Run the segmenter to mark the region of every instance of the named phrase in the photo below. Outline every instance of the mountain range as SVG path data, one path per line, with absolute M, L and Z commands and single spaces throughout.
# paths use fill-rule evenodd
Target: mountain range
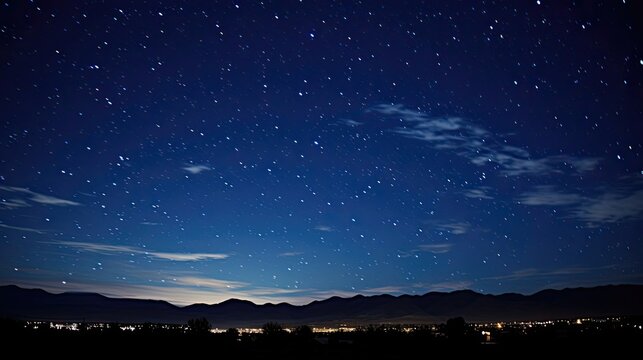
M 93 293 L 68 293 L 54 294 L 38 289 L 25 289 L 12 285 L 0 286 L 0 317 L 28 320 L 139 323 L 147 322 L 162 323 L 186 323 L 189 318 L 206 317 L 214 327 L 258 327 L 269 321 L 278 322 L 287 326 L 304 324 L 334 326 L 340 324 L 362 325 L 388 323 L 404 324 L 441 323 L 452 317 L 463 316 L 467 322 L 484 322 L 565 319 L 570 318 L 633 315 L 643 315 L 643 285 L 611 285 L 588 288 L 574 288 L 559 290 L 544 290 L 531 295 L 524 295 L 512 293 L 497 295 L 482 294 L 467 290 L 456 291 L 448 293 L 432 292 L 422 295 L 405 295 L 397 296 L 385 295 L 365 296 L 359 295 L 349 298 L 334 297 L 300 306 L 285 303 L 258 305 L 248 301 L 232 299 L 214 305 L 198 304 L 180 307 L 164 301 L 112 298 Z

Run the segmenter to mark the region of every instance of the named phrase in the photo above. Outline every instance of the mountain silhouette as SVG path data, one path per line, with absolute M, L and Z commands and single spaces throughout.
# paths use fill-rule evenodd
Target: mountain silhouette
M 12 285 L 0 286 L 0 317 L 28 320 L 140 323 L 146 322 L 165 323 L 186 323 L 190 318 L 205 317 L 216 327 L 257 327 L 270 321 L 288 325 L 331 325 L 346 324 L 361 325 L 387 323 L 441 323 L 452 317 L 463 316 L 468 322 L 484 322 L 563 319 L 567 318 L 636 315 L 643 315 L 643 285 L 611 285 L 588 288 L 575 288 L 559 290 L 544 290 L 532 295 L 513 294 L 488 295 L 466 290 L 447 293 L 431 292 L 424 295 L 407 295 L 395 296 L 387 295 L 365 296 L 359 295 L 349 298 L 334 297 L 300 306 L 285 303 L 257 305 L 249 301 L 232 299 L 214 305 L 196 304 L 183 307 L 176 306 L 164 301 L 111 298 L 92 293 L 72 293 L 52 294 L 40 289 L 25 289 Z

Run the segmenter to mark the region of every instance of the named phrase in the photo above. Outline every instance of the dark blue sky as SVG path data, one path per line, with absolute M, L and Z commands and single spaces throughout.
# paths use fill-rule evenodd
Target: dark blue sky
M 303 303 L 333 295 L 420 293 L 468 288 L 486 293 L 531 292 L 550 287 L 586 286 L 609 283 L 643 283 L 643 140 L 643 30 L 637 1 L 556 2 L 543 0 L 524 2 L 236 2 L 39 2 L 5 2 L 0 10 L 0 282 L 57 291 L 93 291 L 114 296 L 167 299 L 176 303 L 217 302 L 233 297 L 257 301 Z

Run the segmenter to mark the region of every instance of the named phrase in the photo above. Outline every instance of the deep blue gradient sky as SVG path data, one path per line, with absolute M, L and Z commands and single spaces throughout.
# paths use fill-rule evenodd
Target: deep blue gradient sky
M 198 302 L 214 303 L 233 297 L 257 301 L 304 303 L 333 295 L 422 293 L 467 288 L 486 293 L 535 292 L 543 288 L 643 282 L 643 49 L 642 8 L 636 1 L 576 2 L 533 1 L 525 2 L 236 2 L 39 2 L 4 2 L 0 9 L 0 282 L 57 291 L 93 291 L 113 296 L 164 299 L 179 304 Z

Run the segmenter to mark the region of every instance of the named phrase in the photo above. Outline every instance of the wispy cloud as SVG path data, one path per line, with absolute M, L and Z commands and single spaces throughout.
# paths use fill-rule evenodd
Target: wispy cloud
M 494 197 L 489 194 L 489 192 L 490 188 L 486 187 L 479 187 L 481 188 L 473 189 L 469 189 L 465 191 L 463 193 L 465 197 L 476 199 L 494 199 Z
M 311 299 L 321 300 L 336 296 L 340 297 L 349 298 L 358 295 L 373 296 L 387 294 L 397 296 L 397 295 L 408 294 L 425 293 L 426 289 L 431 287 L 421 284 L 415 284 L 412 286 L 400 286 L 392 285 L 369 288 L 350 290 L 313 290 L 306 293 Z
M 313 300 L 322 300 L 327 299 L 334 296 L 347 298 L 356 296 L 361 293 L 356 290 L 341 290 L 331 289 L 329 290 L 320 290 L 312 291 L 308 296 Z
M 583 196 L 573 193 L 566 193 L 558 191 L 552 186 L 537 186 L 534 190 L 523 193 L 519 198 L 520 204 L 537 206 L 539 205 L 556 206 L 560 206 L 577 204 L 583 201 Z
M 521 281 L 530 278 L 539 278 L 562 277 L 574 275 L 587 274 L 614 268 L 617 266 L 615 265 L 605 265 L 607 266 L 593 267 L 568 267 L 546 270 L 531 268 L 517 270 L 505 275 L 494 276 L 485 278 L 483 279 L 487 280 Z
M 31 205 L 24 200 L 19 198 L 14 198 L 12 199 L 2 199 L 0 202 L 0 208 L 9 209 L 13 209 L 26 207 L 30 207 Z
M 369 112 L 378 112 L 387 115 L 398 117 L 405 121 L 409 121 L 424 122 L 430 118 L 424 113 L 420 111 L 406 108 L 403 104 L 380 104 L 366 110 Z
M 546 284 L 546 289 L 561 289 L 575 287 L 590 287 L 606 285 L 625 284 L 643 284 L 643 273 L 639 272 L 629 273 L 623 273 L 619 271 L 613 271 L 605 274 L 592 273 L 588 274 L 585 276 L 576 276 L 572 278 L 568 276 L 562 276 L 558 278 L 548 278 Z
M 363 122 L 359 122 L 351 119 L 340 119 L 339 122 L 340 124 L 345 125 L 351 127 L 356 127 L 360 126 L 364 124 Z
M 416 287 L 426 289 L 426 291 L 447 292 L 459 290 L 470 289 L 474 282 L 461 280 L 462 281 L 448 281 L 432 283 L 424 284 L 416 284 Z
M 236 289 L 246 287 L 249 285 L 248 283 L 236 281 L 222 280 L 218 279 L 201 277 L 191 276 L 177 277 L 175 281 L 176 284 L 193 286 L 209 288 L 214 290 L 229 289 Z
M 217 260 L 229 258 L 229 254 L 211 253 L 185 253 L 163 252 L 145 252 L 146 255 L 149 255 L 157 258 L 170 260 L 175 261 L 190 261 L 213 260 Z
M 84 251 L 106 254 L 119 254 L 123 253 L 128 254 L 138 254 L 160 259 L 175 261 L 190 261 L 217 260 L 229 258 L 229 254 L 213 253 L 188 253 L 166 252 L 151 251 L 137 247 L 122 245 L 114 245 L 94 243 L 84 242 L 62 241 L 49 242 L 50 243 L 77 249 Z
M 181 168 L 184 170 L 192 174 L 199 174 L 205 171 L 208 171 L 212 169 L 208 166 L 204 165 L 191 164 Z
M 333 232 L 334 230 L 334 228 L 330 226 L 324 225 L 316 225 L 314 229 L 319 231 L 326 232 Z
M 397 255 L 399 258 L 418 257 L 418 254 L 422 252 L 427 252 L 435 254 L 441 254 L 448 253 L 453 248 L 454 244 L 450 243 L 440 243 L 438 244 L 420 244 L 415 248 L 408 251 L 398 251 Z
M 35 192 L 27 188 L 7 186 L 0 186 L 0 190 L 2 191 L 14 193 L 24 196 L 24 198 L 19 198 L 7 200 L 0 202 L 1 205 L 9 209 L 21 207 L 27 207 L 31 205 L 26 200 L 37 203 L 46 205 L 63 206 L 78 206 L 83 205 L 77 202 Z
M 39 234 L 43 234 L 47 233 L 44 230 L 32 228 L 24 227 L 13 226 L 2 223 L 0 223 L 0 227 L 19 231 L 36 233 Z
M 303 252 L 299 252 L 295 251 L 296 252 L 284 252 L 279 254 L 278 256 L 283 257 L 289 257 L 298 256 L 303 254 Z
M 592 170 L 598 165 L 599 158 L 577 157 L 569 155 L 558 155 L 539 158 L 533 156 L 526 150 L 518 147 L 504 145 L 504 139 L 471 122 L 459 117 L 431 117 L 422 111 L 410 109 L 398 104 L 379 104 L 366 111 L 379 113 L 402 121 L 403 125 L 392 130 L 393 132 L 412 139 L 421 140 L 430 144 L 433 148 L 441 150 L 450 150 L 479 166 L 494 164 L 500 166 L 503 173 L 510 176 L 527 175 L 542 175 L 567 171 L 572 171 L 578 174 Z
M 466 222 L 456 222 L 454 223 L 449 223 L 441 224 L 437 226 L 437 229 L 442 231 L 446 231 L 450 233 L 456 235 L 460 235 L 465 234 L 470 231 L 471 226 L 472 225 Z
M 587 222 L 588 224 L 607 223 L 614 223 L 626 221 L 641 221 L 643 218 L 643 188 L 634 192 L 629 193 L 617 191 L 604 193 L 594 198 L 589 199 L 572 210 L 571 217 Z
M 162 225 L 161 223 L 153 222 L 152 222 L 145 221 L 140 223 L 141 225 L 154 226 Z
M 364 295 L 378 295 L 383 294 L 396 295 L 406 293 L 409 291 L 406 287 L 396 286 L 381 286 L 383 287 L 378 287 L 365 289 L 360 292 Z
M 304 303 L 310 301 L 310 289 L 283 288 L 256 286 L 248 282 L 240 281 L 226 280 L 203 276 L 177 276 L 170 282 L 174 285 L 178 285 L 190 289 L 202 289 L 210 292 L 211 302 L 213 296 L 216 296 L 216 302 L 220 302 L 233 298 L 249 300 L 256 303 L 277 302 L 284 302 Z
M 77 206 L 81 205 L 80 203 L 55 197 L 37 193 L 31 192 L 29 193 L 33 196 L 29 199 L 35 202 L 48 205 L 63 206 Z
M 558 190 L 552 186 L 539 186 L 528 192 L 523 193 L 518 199 L 520 204 L 535 206 L 554 206 L 563 207 L 566 212 L 565 217 L 585 222 L 589 227 L 604 223 L 615 223 L 629 221 L 639 221 L 643 219 L 643 189 L 636 185 L 622 186 L 602 191 L 596 190 L 592 196 Z
M 422 244 L 418 246 L 418 251 L 429 252 L 435 254 L 442 254 L 451 251 L 453 244 L 449 243 L 443 243 L 439 244 Z

